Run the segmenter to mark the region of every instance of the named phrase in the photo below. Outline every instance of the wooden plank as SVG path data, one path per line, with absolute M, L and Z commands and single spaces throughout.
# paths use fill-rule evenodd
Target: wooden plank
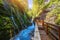
M 49 26 L 49 28 L 51 28 L 56 31 L 58 31 L 58 28 L 53 26 Z
M 58 28 L 60 28 L 60 25 L 58 25 L 50 23 L 44 22 L 44 23 L 54 26 Z
M 58 25 L 50 23 L 45 22 L 45 24 L 48 24 L 48 28 L 49 28 L 53 29 L 48 31 L 49 33 L 50 34 L 56 39 L 60 40 L 60 25 Z M 58 35 L 54 32 L 53 31 L 53 30 L 57 32 L 58 34 Z
M 52 38 L 48 36 L 44 30 L 39 30 L 41 36 L 41 40 L 52 40 Z
M 49 35 L 52 39 L 52 40 L 56 40 L 56 38 L 54 38 L 51 34 L 50 32 Z
M 58 30 L 59 40 L 60 40 L 60 26 Z
M 49 32 L 53 35 L 51 36 L 53 36 L 57 39 L 59 39 L 58 35 L 57 35 L 52 31 Z

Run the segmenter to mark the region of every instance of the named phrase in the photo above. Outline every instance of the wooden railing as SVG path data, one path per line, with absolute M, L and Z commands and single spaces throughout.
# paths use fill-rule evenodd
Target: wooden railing
M 41 40 L 41 36 L 39 32 L 37 24 L 35 22 L 35 26 L 34 35 L 34 40 Z
M 56 40 L 60 40 L 60 26 L 53 24 L 45 22 L 44 21 L 44 25 L 43 25 L 46 32 L 52 39 Z

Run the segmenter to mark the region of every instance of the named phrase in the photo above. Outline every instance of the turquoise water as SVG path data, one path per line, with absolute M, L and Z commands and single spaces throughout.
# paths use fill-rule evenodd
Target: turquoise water
M 27 27 L 27 28 L 18 33 L 13 39 L 14 40 L 31 40 L 31 34 L 33 30 L 34 32 L 35 27 L 33 22 L 32 21 L 32 25 Z M 12 9 L 11 10 L 9 8 L 12 8 L 10 7 L 9 6 L 7 2 L 5 0 L 4 2 L 4 7 L 10 14 L 11 12 L 11 19 L 13 23 L 16 27 L 18 30 L 18 26 L 15 21 L 14 18 L 13 14 Z M 8 9 L 10 10 L 11 11 L 8 11 Z M 20 18 L 18 15 L 17 16 Z M 14 28 L 15 28 L 15 27 L 14 26 Z
M 14 37 L 14 40 L 31 40 L 31 36 L 30 32 L 31 34 L 33 30 L 34 32 L 35 27 L 33 22 L 31 26 L 30 26 L 26 29 L 25 29 L 18 33 L 18 35 Z

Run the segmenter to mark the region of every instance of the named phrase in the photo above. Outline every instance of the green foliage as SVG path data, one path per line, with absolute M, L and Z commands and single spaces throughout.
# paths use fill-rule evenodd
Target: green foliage
M 11 28 L 12 24 L 10 20 L 9 17 L 4 17 L 4 16 L 0 17 L 0 21 L 1 23 L 0 23 L 1 25 L 0 26 L 3 26 L 3 28 Z M 4 27 L 4 26 L 6 26 Z M 3 25 L 2 25 L 3 24 Z
M 58 14 L 57 15 L 57 19 L 55 21 L 56 24 L 59 25 L 60 25 L 60 13 Z
M 5 37 L 5 36 L 8 36 L 8 37 L 5 38 L 8 40 L 7 38 L 9 38 L 9 35 L 8 34 L 9 34 L 9 32 L 10 32 L 11 28 L 15 28 L 13 30 L 21 30 L 25 28 L 31 24 L 31 19 L 33 19 L 34 20 L 34 18 L 40 16 L 39 14 L 40 14 L 45 11 L 43 11 L 51 7 L 54 3 L 56 7 L 49 12 L 48 12 L 48 14 L 47 14 L 48 16 L 53 16 L 54 14 L 57 14 L 58 17 L 57 17 L 56 22 L 59 25 L 60 25 L 60 14 L 57 14 L 57 13 L 60 13 L 59 11 L 60 11 L 60 7 L 58 7 L 60 3 L 58 0 L 50 0 L 49 3 L 45 4 L 45 2 L 44 2 L 45 0 L 33 0 L 33 6 L 32 9 L 27 11 L 27 8 L 26 11 L 22 12 L 23 8 L 21 9 L 19 8 L 19 6 L 17 6 L 17 4 L 14 3 L 10 3 L 6 0 L 3 1 L 3 0 L 0 0 L 0 31 L 1 31 L 0 36 L 2 36 L 2 35 Z M 4 32 L 7 32 L 4 34 Z M 6 35 L 4 36 L 4 35 Z M 3 39 L 3 37 L 2 38 Z M 17 3 L 17 2 L 16 2 Z M 20 5 L 21 6 L 21 5 Z M 4 35 L 3 34 L 4 34 Z M 0 39 L 1 39 L 1 38 Z
M 39 16 L 39 14 L 40 14 L 45 10 L 49 8 L 50 8 L 54 3 L 56 7 L 56 4 L 57 6 L 58 0 L 53 1 L 55 0 L 50 0 L 49 2 L 45 4 L 45 0 L 33 0 L 33 4 L 32 11 L 31 9 L 28 13 L 28 15 L 33 15 L 31 16 L 34 20 L 34 18 Z
M 8 1 L 4 0 L 5 1 L 1 0 L 0 1 L 0 40 L 4 40 L 2 39 L 9 40 L 10 38 L 10 30 L 14 32 L 11 33 L 13 37 L 15 31 L 15 33 L 19 30 L 20 30 L 24 29 L 31 24 L 29 16 L 26 14 L 28 12 L 21 12 L 21 11 L 18 7 L 18 6 L 14 4 L 8 3 Z M 13 16 L 13 20 L 12 18 Z M 12 29 L 13 27 L 13 31 Z M 4 34 L 4 32 L 5 32 L 5 33 Z M 1 38 L 1 36 L 2 36 L 2 37 Z
M 10 36 L 10 30 L 12 27 L 12 23 L 9 17 L 4 16 L 0 16 L 0 40 L 6 39 L 4 40 L 9 40 Z

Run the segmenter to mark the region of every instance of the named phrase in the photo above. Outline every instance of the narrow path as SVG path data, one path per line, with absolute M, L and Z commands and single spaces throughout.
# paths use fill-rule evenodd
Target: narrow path
M 46 33 L 44 30 L 39 30 L 41 36 L 41 40 L 52 40 Z
M 39 28 L 40 37 L 41 35 L 41 40 L 52 40 L 51 36 L 50 38 L 49 35 L 46 34 L 45 30 L 40 28 L 42 26 L 39 26 L 40 30 Z

